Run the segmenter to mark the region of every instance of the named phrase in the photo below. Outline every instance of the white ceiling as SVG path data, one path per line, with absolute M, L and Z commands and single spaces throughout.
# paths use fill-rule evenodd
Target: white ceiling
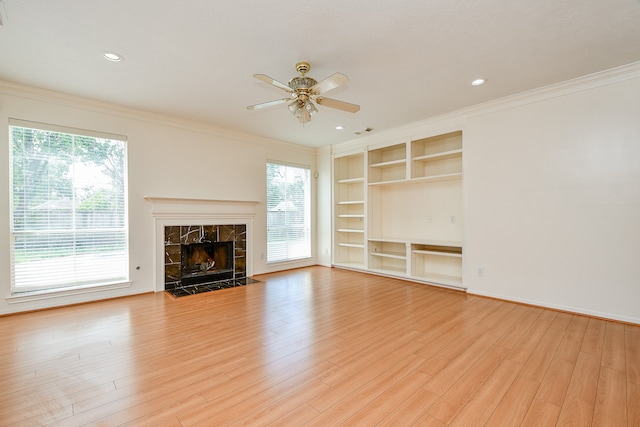
M 509 95 L 626 64 L 640 60 L 640 0 L 303 0 L 295 1 L 273 0 L 153 0 L 0 0 L 0 12 L 4 24 L 0 29 L 0 79 L 204 122 L 217 126 L 314 147 L 355 139 L 354 132 L 369 127 L 380 131 Z M 285 83 L 296 75 L 295 64 L 301 61 L 311 62 L 310 76 L 319 81 L 338 71 L 348 75 L 351 82 L 330 92 L 325 96 L 361 105 L 360 112 L 353 114 L 320 106 L 310 123 L 301 125 L 283 105 L 251 112 L 245 106 L 285 97 L 285 93 L 251 77 L 258 72 Z M 118 51 L 125 59 L 117 64 L 104 60 L 103 51 Z M 469 82 L 479 76 L 488 80 L 484 86 L 472 87 Z M 341 132 L 334 129 L 340 124 L 346 127 Z

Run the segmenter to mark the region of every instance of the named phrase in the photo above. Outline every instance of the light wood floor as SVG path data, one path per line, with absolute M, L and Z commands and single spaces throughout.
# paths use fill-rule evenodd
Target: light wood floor
M 479 425 L 502 426 L 640 426 L 640 327 L 481 298 L 422 285 L 336 269 L 316 267 L 257 277 L 261 283 L 175 299 L 162 292 L 0 318 L 0 426 L 60 425 L 205 426 L 239 425 L 314 426 L 474 426 Z

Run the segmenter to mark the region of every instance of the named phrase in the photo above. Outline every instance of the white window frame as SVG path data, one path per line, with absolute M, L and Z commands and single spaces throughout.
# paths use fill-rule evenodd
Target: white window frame
M 309 259 L 312 257 L 312 222 L 311 205 L 312 193 L 311 166 L 295 164 L 278 161 L 268 160 L 266 166 L 266 172 L 267 224 L 266 236 L 267 248 L 267 264 L 271 264 Z M 306 171 L 306 187 L 303 211 L 304 217 L 303 224 L 299 223 L 299 216 L 294 212 L 285 212 L 289 203 L 285 200 L 280 207 L 272 206 L 275 202 L 270 200 L 268 170 L 270 165 Z M 273 240 L 278 231 L 285 236 L 293 236 L 301 234 L 307 238 L 300 240 L 285 240 L 283 245 L 275 252 Z M 284 216 L 279 224 L 274 219 L 275 214 Z M 301 249 L 299 245 L 302 241 L 307 246 Z
M 10 177 L 9 182 L 10 204 L 9 208 L 11 221 L 10 230 L 11 241 L 10 254 L 11 286 L 12 295 L 6 300 L 12 299 L 19 301 L 24 298 L 29 299 L 31 295 L 56 293 L 63 294 L 83 293 L 95 288 L 105 289 L 118 288 L 129 285 L 129 238 L 128 201 L 127 140 L 125 136 L 89 130 L 79 129 L 56 125 L 40 123 L 10 118 L 9 123 L 9 137 Z M 60 282 L 50 284 L 43 286 L 16 286 L 16 256 L 14 244 L 17 233 L 29 233 L 23 230 L 17 232 L 14 226 L 14 204 L 13 159 L 14 153 L 12 131 L 16 127 L 71 135 L 73 136 L 88 137 L 118 141 L 124 143 L 123 188 L 122 200 L 123 204 L 122 225 L 108 230 L 116 230 L 122 234 L 124 239 L 124 255 L 118 265 L 118 273 L 111 277 L 98 280 L 76 280 L 64 283 Z M 78 224 L 74 224 L 72 228 L 64 231 L 72 234 L 79 232 Z M 85 233 L 94 228 L 89 227 L 81 230 Z M 51 232 L 51 229 L 43 229 L 44 232 Z

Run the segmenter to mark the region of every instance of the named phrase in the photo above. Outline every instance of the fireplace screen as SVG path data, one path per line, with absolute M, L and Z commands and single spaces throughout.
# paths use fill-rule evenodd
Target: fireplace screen
M 234 241 L 226 242 L 207 242 L 182 245 L 181 252 L 181 276 L 182 283 L 188 285 L 220 281 L 234 278 Z

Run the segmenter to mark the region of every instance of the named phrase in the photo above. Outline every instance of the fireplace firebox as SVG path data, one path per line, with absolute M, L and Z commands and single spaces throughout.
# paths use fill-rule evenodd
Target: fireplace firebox
M 181 245 L 181 281 L 183 285 L 191 285 L 209 283 L 235 278 L 234 255 L 234 241 L 225 241 L 223 242 L 206 242 L 186 244 Z

